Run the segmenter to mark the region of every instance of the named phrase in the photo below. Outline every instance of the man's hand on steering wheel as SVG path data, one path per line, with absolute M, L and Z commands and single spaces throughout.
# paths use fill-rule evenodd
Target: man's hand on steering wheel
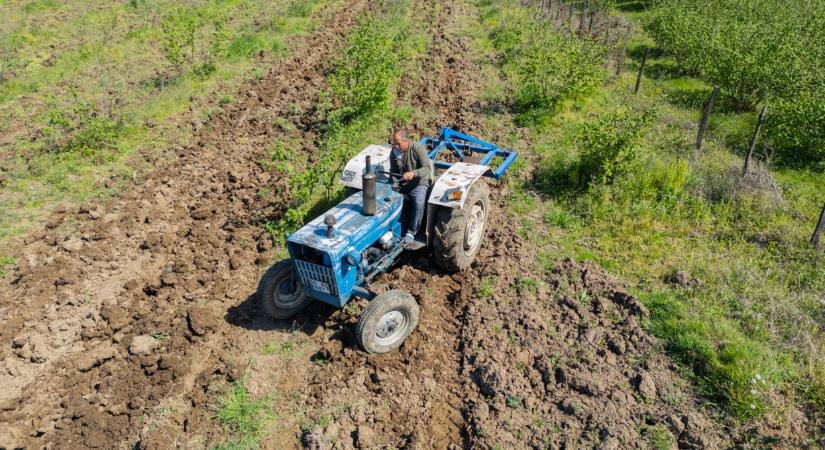
M 402 179 L 405 181 L 411 181 L 415 176 L 414 172 L 411 171 L 403 173 Z

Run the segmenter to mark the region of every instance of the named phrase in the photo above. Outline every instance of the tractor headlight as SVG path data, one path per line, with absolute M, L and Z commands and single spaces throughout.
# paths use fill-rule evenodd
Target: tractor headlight
M 352 266 L 357 266 L 360 260 L 360 254 L 359 256 L 356 252 L 352 252 L 348 254 L 347 254 L 344 259 L 346 263 Z

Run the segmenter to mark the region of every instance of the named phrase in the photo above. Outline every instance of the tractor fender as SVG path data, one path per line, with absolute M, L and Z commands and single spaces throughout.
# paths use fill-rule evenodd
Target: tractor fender
M 491 169 L 485 165 L 462 162 L 455 163 L 440 176 L 432 188 L 428 203 L 435 205 L 458 209 L 462 208 L 471 185 L 475 182 L 485 173 Z
M 356 189 L 362 189 L 362 176 L 366 167 L 366 156 L 370 156 L 373 174 L 377 170 L 386 171 L 390 171 L 390 162 L 391 146 L 387 144 L 373 144 L 368 146 L 347 162 L 339 179 L 340 183 L 345 186 Z M 384 175 L 378 175 L 378 179 L 383 179 Z

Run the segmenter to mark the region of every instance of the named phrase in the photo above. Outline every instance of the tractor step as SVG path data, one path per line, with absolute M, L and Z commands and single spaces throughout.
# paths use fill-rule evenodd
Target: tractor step
M 404 245 L 405 250 L 412 251 L 417 251 L 422 249 L 426 247 L 426 243 L 418 240 L 414 240 Z

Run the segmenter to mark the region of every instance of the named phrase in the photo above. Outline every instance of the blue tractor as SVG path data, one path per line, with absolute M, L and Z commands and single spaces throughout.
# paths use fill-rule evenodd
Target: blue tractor
M 419 312 L 418 305 L 411 294 L 397 289 L 376 295 L 370 288 L 371 280 L 392 268 L 404 251 L 402 212 L 405 198 L 397 190 L 400 174 L 389 173 L 391 146 L 386 145 L 369 145 L 347 163 L 339 181 L 353 192 L 336 206 L 288 236 L 286 244 L 290 257 L 270 267 L 260 281 L 256 295 L 263 310 L 274 319 L 288 319 L 314 300 L 342 308 L 354 295 L 371 300 L 357 321 L 356 336 L 361 348 L 370 353 L 384 353 L 399 347 L 417 326 Z M 427 244 L 435 263 L 443 270 L 453 272 L 468 269 L 477 254 L 483 239 L 490 207 L 488 186 L 483 177 L 500 179 L 517 157 L 517 153 L 448 128 L 443 128 L 437 137 L 427 137 L 420 141 L 428 150 L 435 169 L 443 170 L 432 187 L 428 200 L 425 231 Z

